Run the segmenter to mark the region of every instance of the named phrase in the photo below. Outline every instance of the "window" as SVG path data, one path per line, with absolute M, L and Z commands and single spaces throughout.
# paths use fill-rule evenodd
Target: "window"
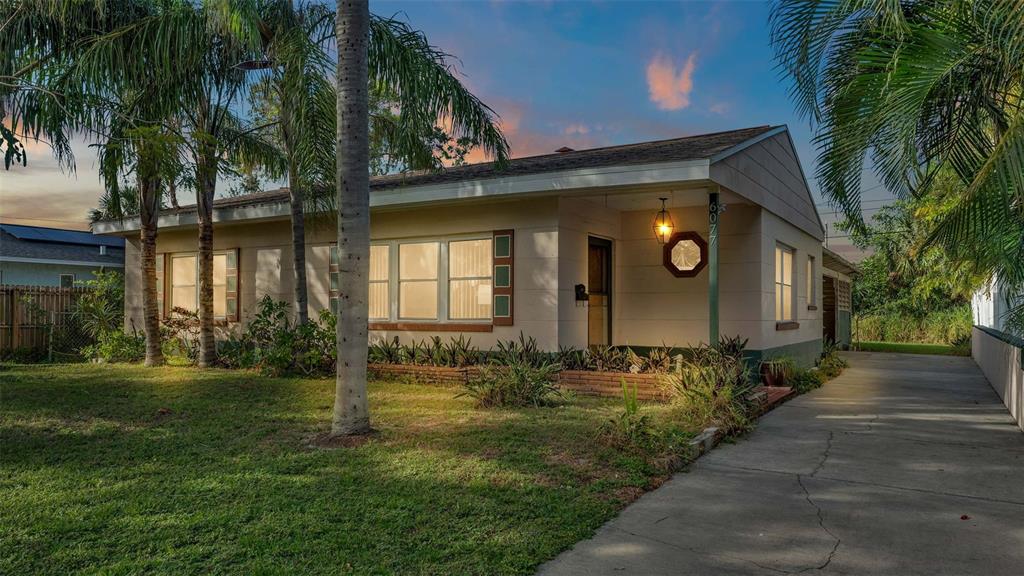
M 449 266 L 449 320 L 487 320 L 491 319 L 492 293 L 492 239 L 482 239 L 450 242 L 448 246 Z
M 369 319 L 388 319 L 390 315 L 390 291 L 389 283 L 390 247 L 386 245 L 371 245 L 370 250 L 369 305 Z
M 440 242 L 420 242 L 420 243 L 399 244 L 399 317 L 405 319 L 437 320 L 438 316 L 438 268 L 440 249 Z
M 775 299 L 776 321 L 794 321 L 793 307 L 793 261 L 794 251 L 790 248 L 777 244 L 775 252 Z
M 238 306 L 237 252 L 233 250 L 213 253 L 213 311 L 215 320 L 237 320 Z M 169 309 L 180 308 L 191 311 L 197 311 L 199 303 L 199 275 L 198 256 L 194 254 L 175 254 L 170 257 L 170 296 Z
M 59 276 L 60 288 L 71 288 L 74 286 L 75 278 L 75 274 L 60 274 Z
M 806 269 L 807 279 L 806 283 L 807 289 L 807 300 L 808 306 L 816 306 L 816 280 L 814 263 L 816 259 L 812 256 L 808 256 L 807 261 L 807 271 Z
M 176 255 L 171 257 L 171 296 L 170 309 L 176 307 L 191 311 L 196 311 L 198 307 L 198 260 L 196 255 Z

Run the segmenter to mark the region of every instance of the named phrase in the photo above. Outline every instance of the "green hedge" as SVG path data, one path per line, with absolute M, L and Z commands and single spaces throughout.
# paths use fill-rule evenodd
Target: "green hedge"
M 893 313 L 876 313 L 856 316 L 853 328 L 853 341 L 859 341 L 927 343 L 938 344 L 951 344 L 970 337 L 972 325 L 972 316 L 970 306 L 965 305 L 954 308 L 933 312 L 922 317 Z

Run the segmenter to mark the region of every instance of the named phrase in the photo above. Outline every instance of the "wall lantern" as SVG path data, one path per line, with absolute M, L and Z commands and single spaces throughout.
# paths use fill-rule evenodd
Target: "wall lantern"
M 665 204 L 667 198 L 659 198 L 661 201 L 661 209 L 656 216 L 653 223 L 653 230 L 659 244 L 666 244 L 671 238 L 675 229 L 671 216 L 667 210 Z

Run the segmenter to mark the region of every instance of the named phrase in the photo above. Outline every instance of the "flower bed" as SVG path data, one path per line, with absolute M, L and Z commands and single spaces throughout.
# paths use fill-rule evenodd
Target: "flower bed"
M 636 386 L 638 399 L 665 401 L 667 396 L 663 388 L 659 383 L 657 374 L 642 374 L 623 372 L 608 372 L 577 370 L 561 370 L 558 376 L 559 387 L 584 395 L 619 397 L 622 393 L 621 384 L 624 380 L 628 387 Z M 393 379 L 410 378 L 424 384 L 436 384 L 448 386 L 465 385 L 469 379 L 476 375 L 479 369 L 475 366 L 465 367 L 448 367 L 421 365 L 372 363 L 368 367 L 369 372 L 379 378 L 389 378 Z

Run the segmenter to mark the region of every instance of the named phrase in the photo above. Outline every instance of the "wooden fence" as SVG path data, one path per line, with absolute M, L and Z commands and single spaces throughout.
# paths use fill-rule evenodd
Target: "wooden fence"
M 2 285 L 0 289 L 0 351 L 6 351 L 22 349 L 45 349 L 49 347 L 53 336 L 67 333 L 72 327 L 72 312 L 74 303 L 91 289 L 82 287 L 65 288 L 61 287 L 23 286 Z

